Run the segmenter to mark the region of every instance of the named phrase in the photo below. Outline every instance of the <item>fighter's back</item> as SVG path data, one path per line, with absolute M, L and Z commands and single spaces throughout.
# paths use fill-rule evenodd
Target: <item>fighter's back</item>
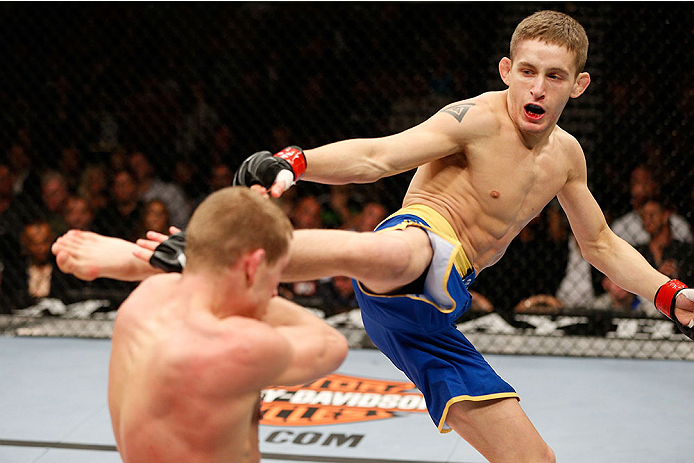
M 255 407 L 259 394 L 258 386 L 246 378 L 257 376 L 251 370 L 255 368 L 252 350 L 261 351 L 263 327 L 259 321 L 242 317 L 230 317 L 222 321 L 210 313 L 190 307 L 196 303 L 190 295 L 177 292 L 181 275 L 163 275 L 145 280 L 120 308 L 114 329 L 109 378 L 109 404 L 114 432 L 124 462 L 145 462 L 149 463 L 179 461 L 194 462 L 259 462 L 255 422 Z

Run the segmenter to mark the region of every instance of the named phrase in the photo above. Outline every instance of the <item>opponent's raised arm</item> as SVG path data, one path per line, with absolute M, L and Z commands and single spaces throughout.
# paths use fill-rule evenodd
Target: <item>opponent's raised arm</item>
M 343 335 L 307 310 L 294 303 L 279 297 L 275 297 L 270 302 L 267 313 L 262 320 L 274 327 L 289 343 L 291 357 L 279 375 L 274 379 L 273 384 L 278 385 L 294 385 L 299 384 L 317 379 L 332 372 L 340 366 L 347 354 L 348 348 L 347 342 Z
M 289 147 L 273 155 L 267 151 L 255 153 L 244 162 L 234 178 L 234 185 L 258 186 L 262 193 L 269 191 L 276 197 L 299 179 L 327 184 L 370 183 L 382 178 L 404 172 L 436 159 L 451 155 L 462 151 L 468 143 L 495 126 L 491 112 L 487 106 L 470 100 L 449 105 L 419 125 L 394 135 L 378 138 L 344 140 L 312 149 L 302 150 L 297 147 Z

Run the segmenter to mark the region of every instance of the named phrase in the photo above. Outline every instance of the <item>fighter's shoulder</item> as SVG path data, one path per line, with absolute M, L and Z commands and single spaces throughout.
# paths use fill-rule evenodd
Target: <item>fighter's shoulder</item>
M 455 102 L 445 106 L 437 112 L 436 117 L 441 121 L 454 126 L 458 125 L 468 128 L 473 128 L 477 131 L 493 131 L 497 130 L 500 123 L 502 114 L 501 109 L 499 92 L 488 92 L 472 98 Z
M 565 130 L 558 126 L 556 126 L 554 130 L 553 135 L 560 150 L 568 156 L 572 158 L 578 157 L 580 159 L 584 159 L 583 151 L 579 141 L 575 137 Z

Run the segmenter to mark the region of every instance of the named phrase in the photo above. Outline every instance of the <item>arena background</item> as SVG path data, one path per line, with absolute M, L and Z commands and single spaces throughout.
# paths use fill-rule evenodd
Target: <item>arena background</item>
M 261 149 L 278 150 L 291 143 L 307 148 L 346 138 L 384 136 L 420 123 L 448 103 L 504 87 L 496 70 L 517 22 L 538 9 L 554 9 L 571 14 L 585 27 L 591 42 L 587 67 L 593 82 L 582 98 L 570 101 L 559 124 L 578 138 L 586 154 L 590 187 L 611 223 L 632 209 L 629 186 L 632 169 L 643 163 L 659 182 L 662 202 L 693 226 L 694 194 L 691 175 L 694 104 L 692 37 L 694 17 L 689 3 L 432 3 L 6 3 L 0 4 L 0 83 L 0 170 L 2 291 L 0 325 L 5 335 L 109 337 L 117 306 L 134 286 L 110 281 L 79 282 L 53 270 L 49 297 L 34 298 L 27 289 L 26 262 L 30 254 L 23 227 L 44 217 L 50 223 L 53 239 L 69 226 L 67 198 L 49 187 L 62 177 L 68 196 L 82 196 L 94 214 L 74 212 L 69 221 L 86 217 L 84 228 L 132 239 L 142 233 L 141 209 L 125 218 L 114 214 L 112 192 L 122 168 L 132 166 L 140 171 L 147 158 L 163 183 L 171 222 L 184 227 L 186 217 L 175 217 L 227 181 L 245 157 Z M 496 268 L 482 273 L 472 289 L 484 296 L 460 322 L 461 328 L 483 352 L 694 359 L 693 344 L 675 331 L 671 323 L 648 308 L 617 310 L 594 303 L 605 293 L 602 277 L 578 258 L 562 211 L 553 203 L 527 229 Z M 299 200 L 308 195 L 321 205 L 321 227 L 351 226 L 340 212 L 358 217 L 365 205 L 376 200 L 388 213 L 397 209 L 412 172 L 367 185 L 337 189 L 301 182 L 282 204 L 298 225 Z M 283 294 L 317 310 L 348 335 L 352 346 L 369 346 L 352 303 L 338 298 L 329 281 L 283 288 Z M 692 286 L 692 249 L 684 246 L 677 276 Z M 525 298 L 540 294 L 552 295 L 537 302 Z

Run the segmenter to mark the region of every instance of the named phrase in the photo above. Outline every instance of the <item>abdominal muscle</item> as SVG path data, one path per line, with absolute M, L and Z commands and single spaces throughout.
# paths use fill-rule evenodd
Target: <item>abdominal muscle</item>
M 523 172 L 517 169 L 505 176 L 502 168 L 486 172 L 472 172 L 469 167 L 453 158 L 432 162 L 419 168 L 412 181 L 403 202 L 404 207 L 415 204 L 429 206 L 443 216 L 453 228 L 469 260 L 477 272 L 496 263 L 502 256 L 512 240 L 542 209 L 556 194 L 549 179 L 541 179 L 533 171 Z

